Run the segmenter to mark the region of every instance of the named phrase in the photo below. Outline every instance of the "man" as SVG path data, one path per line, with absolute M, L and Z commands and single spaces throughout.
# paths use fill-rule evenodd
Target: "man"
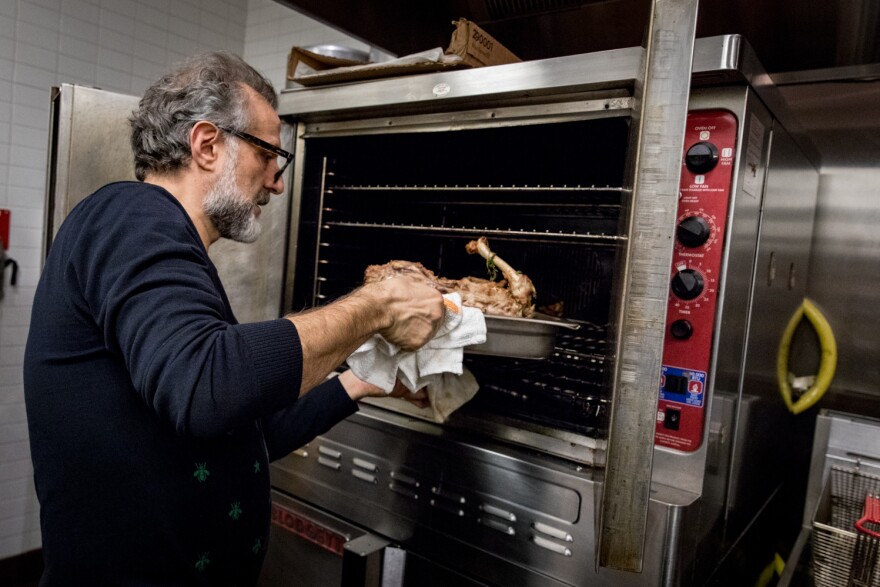
M 222 52 L 195 57 L 148 89 L 131 119 L 137 181 L 113 183 L 90 195 L 71 212 L 55 238 L 36 292 L 24 366 L 25 393 L 36 487 L 40 502 L 45 571 L 40 585 L 254 585 L 268 542 L 270 507 L 268 465 L 355 411 L 358 398 L 382 392 L 347 372 L 327 382 L 325 377 L 375 332 L 406 349 L 418 348 L 433 336 L 443 314 L 442 296 L 430 288 L 402 278 L 366 286 L 321 309 L 256 324 L 237 324 L 207 250 L 220 237 L 248 242 L 258 238 L 260 207 L 284 188 L 278 154 L 284 167 L 292 157 L 280 149 L 280 126 L 272 84 L 237 57 Z

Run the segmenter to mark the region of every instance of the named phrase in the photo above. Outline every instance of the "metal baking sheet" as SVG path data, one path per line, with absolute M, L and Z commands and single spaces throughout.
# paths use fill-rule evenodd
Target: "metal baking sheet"
M 541 359 L 549 357 L 554 348 L 557 334 L 560 329 L 576 330 L 580 328 L 579 324 L 536 312 L 531 318 L 485 315 L 487 330 L 487 339 L 485 343 L 465 347 L 464 352 L 471 354 L 489 355 L 514 358 Z

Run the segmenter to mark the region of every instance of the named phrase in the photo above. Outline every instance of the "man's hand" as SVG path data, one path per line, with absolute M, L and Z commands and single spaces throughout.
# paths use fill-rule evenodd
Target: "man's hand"
M 429 341 L 440 327 L 445 312 L 442 295 L 435 289 L 419 281 L 406 277 L 397 277 L 366 286 L 374 288 L 374 293 L 385 306 L 387 316 L 390 320 L 390 325 L 378 331 L 385 339 L 406 351 L 416 350 Z
M 383 389 L 363 381 L 357 377 L 349 370 L 348 370 L 339 375 L 339 380 L 350 397 L 355 401 L 357 401 L 364 397 L 391 397 L 402 398 L 406 400 L 420 408 L 430 407 L 430 403 L 426 391 L 422 389 L 415 392 L 411 392 L 397 379 L 395 386 L 390 394 L 386 393 Z
M 409 391 L 398 379 L 390 395 L 388 393 L 388 397 L 402 398 L 420 408 L 427 408 L 431 406 L 430 400 L 428 396 L 425 387 L 414 392 Z

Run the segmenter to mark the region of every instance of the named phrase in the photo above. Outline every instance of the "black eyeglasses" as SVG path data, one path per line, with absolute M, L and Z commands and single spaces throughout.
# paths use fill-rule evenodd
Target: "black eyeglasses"
M 273 178 L 276 183 L 294 158 L 294 155 L 254 136 L 245 132 L 218 125 L 214 125 L 221 130 L 237 137 L 259 148 L 276 155 L 277 159 L 276 163 L 279 169 Z

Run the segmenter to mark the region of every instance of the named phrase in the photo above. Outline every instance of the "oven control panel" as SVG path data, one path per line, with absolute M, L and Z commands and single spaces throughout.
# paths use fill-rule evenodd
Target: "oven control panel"
M 721 264 L 736 149 L 737 120 L 731 112 L 720 110 L 691 111 L 687 120 L 681 175 L 677 222 L 670 283 L 655 437 L 657 445 L 690 452 L 697 449 L 702 441 L 705 421 L 706 399 Z

